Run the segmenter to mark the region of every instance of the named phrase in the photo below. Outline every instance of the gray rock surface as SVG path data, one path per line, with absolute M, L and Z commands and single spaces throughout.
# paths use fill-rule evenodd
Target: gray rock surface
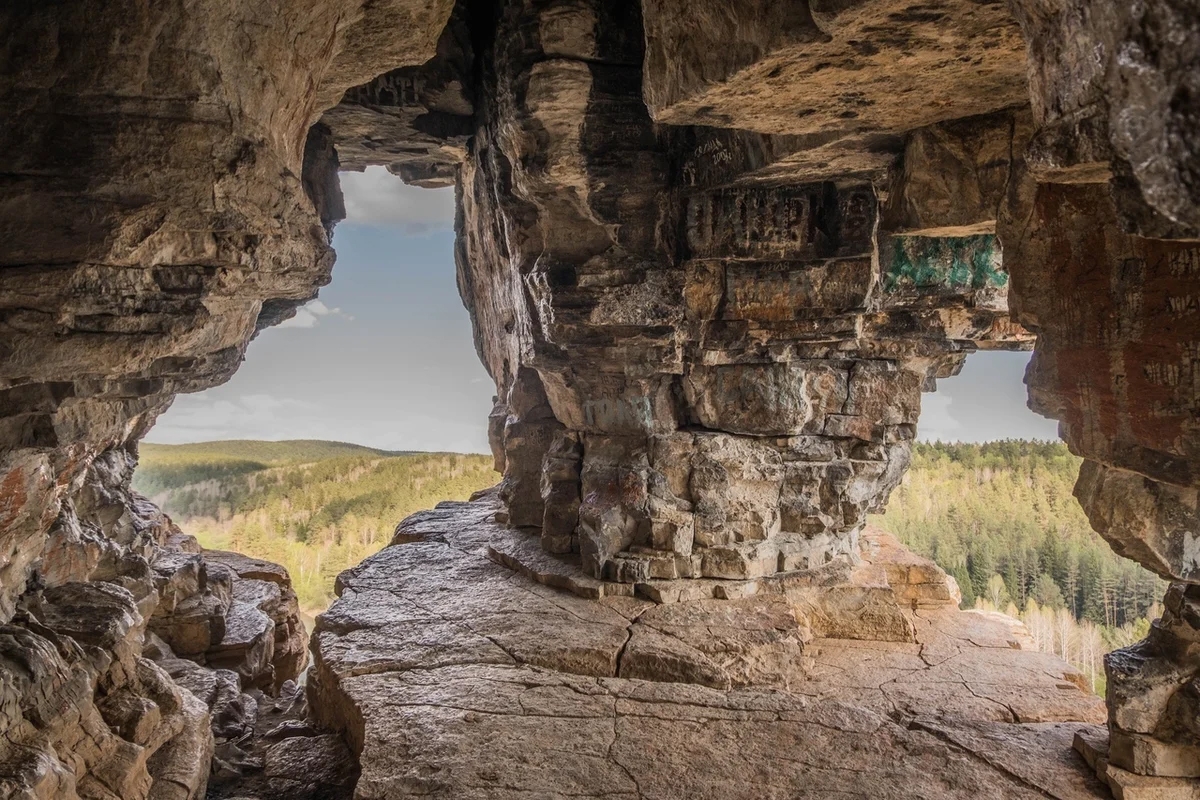
M 207 708 L 186 690 L 181 690 L 160 667 L 142 656 L 141 641 L 145 623 L 130 592 L 109 582 L 68 583 L 25 598 L 15 621 L 0 628 L 0 684 L 5 712 L 0 717 L 0 791 L 7 797 L 67 800 L 110 800 L 132 798 L 177 798 L 187 800 L 202 797 L 214 746 Z
M 510 532 L 477 564 L 443 541 L 412 545 L 447 570 L 508 570 L 593 598 L 573 640 L 539 637 L 480 608 L 503 647 L 452 616 L 412 620 L 446 637 L 447 660 L 482 658 L 509 677 L 553 658 L 592 674 L 620 667 L 612 648 L 634 593 L 665 603 L 743 604 L 761 588 L 802 605 L 812 635 L 911 645 L 949 586 L 934 580 L 895 588 L 899 567 L 862 558 L 866 519 L 903 476 L 925 392 L 980 348 L 1035 349 L 1029 398 L 1086 461 L 1076 491 L 1094 525 L 1116 549 L 1174 581 L 1163 620 L 1147 641 L 1110 659 L 1112 755 L 1101 772 L 1130 797 L 1145 772 L 1178 771 L 1194 749 L 1200 619 L 1195 613 L 1198 446 L 1195 323 L 1200 286 L 1197 110 L 1200 31 L 1194 0 L 1109 4 L 1073 0 L 805 3 L 554 0 L 361 0 L 122 3 L 7 3 L 0 17 L 0 465 L 0 621 L 10 628 L 13 664 L 42 664 L 83 716 L 12 701 L 6 744 L 90 726 L 103 706 L 117 734 L 96 733 L 96 753 L 74 759 L 41 745 L 3 755 L 3 779 L 29 793 L 145 795 L 159 753 L 197 753 L 196 740 L 146 751 L 167 717 L 150 694 L 106 674 L 145 649 L 162 659 L 214 660 L 239 682 L 212 696 L 246 717 L 250 685 L 279 690 L 305 660 L 285 582 L 211 559 L 127 486 L 137 443 L 174 396 L 228 379 L 256 331 L 286 319 L 331 276 L 330 230 L 344 211 L 335 170 L 381 164 L 418 185 L 458 185 L 456 274 L 481 358 L 497 384 L 489 428 Z M 666 623 L 639 628 L 640 673 L 662 670 L 725 689 L 748 679 L 787 685 L 795 678 L 771 648 L 813 649 L 799 629 L 777 628 L 765 639 L 673 637 Z M 408 664 L 421 650 L 370 634 L 356 631 L 379 664 Z M 565 594 L 543 586 L 529 623 L 557 627 Z M 76 592 L 101 592 L 106 630 L 80 623 Z M 196 793 L 199 772 L 172 778 L 171 792 Z M 630 765 L 635 791 L 653 779 Z M 547 557 L 531 557 L 526 528 Z
M 948 601 L 913 612 L 893 593 L 891 607 L 908 619 L 913 638 L 906 642 L 814 638 L 810 595 L 795 589 L 730 601 L 703 599 L 658 605 L 633 597 L 586 598 L 545 586 L 488 559 L 488 542 L 508 532 L 490 520 L 498 507 L 494 496 L 472 503 L 446 503 L 401 525 L 403 539 L 339 577 L 340 599 L 318 619 L 308 700 L 318 719 L 346 734 L 362 768 L 357 798 L 526 796 L 755 797 L 781 791 L 789 796 L 940 797 L 1097 797 L 1098 785 L 1070 750 L 1073 731 L 1105 719 L 1102 701 L 1081 688 L 1082 676 L 1059 659 L 1022 648 L 1029 636 L 1010 618 L 959 611 Z M 873 565 L 890 576 L 937 568 L 912 556 L 892 567 L 879 547 Z M 856 619 L 878 598 L 859 593 Z

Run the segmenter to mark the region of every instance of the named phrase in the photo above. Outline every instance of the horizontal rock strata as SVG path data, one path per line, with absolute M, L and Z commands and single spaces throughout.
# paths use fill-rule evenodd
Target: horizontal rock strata
M 928 601 L 914 612 L 905 591 L 931 584 L 936 568 L 887 546 L 877 546 L 874 565 L 898 582 L 889 599 L 897 624 L 885 643 L 871 610 L 891 587 L 847 587 L 840 606 L 826 594 L 800 590 L 758 594 L 731 601 L 700 599 L 660 605 L 630 595 L 588 598 L 544 585 L 489 559 L 489 542 L 513 534 L 494 520 L 499 503 L 490 495 L 472 503 L 445 503 L 400 525 L 396 543 L 339 577 L 340 599 L 318 619 L 308 697 L 319 720 L 345 732 L 363 768 L 357 797 L 518 797 L 540 792 L 598 797 L 761 796 L 772 787 L 795 796 L 967 797 L 982 787 L 987 797 L 1097 797 L 1097 785 L 1069 750 L 1072 733 L 1105 719 L 1102 701 L 1081 688 L 1082 675 L 1052 656 L 1024 649 L 1027 633 L 1011 618 L 958 611 L 953 600 Z
M 0 534 L 0 694 L 0 796 L 174 800 L 204 796 L 214 745 L 210 717 L 221 740 L 242 735 L 220 722 L 228 705 L 250 709 L 257 687 L 274 692 L 304 668 L 305 642 L 286 574 L 247 575 L 187 542 L 151 504 L 128 491 L 137 443 L 178 391 L 198 391 L 229 379 L 256 331 L 286 319 L 330 278 L 332 224 L 344 214 L 329 133 L 313 123 L 349 89 L 389 69 L 419 64 L 432 54 L 453 6 L 448 2 L 234 3 L 222 1 L 106 4 L 73 0 L 50 5 L 16 2 L 0 8 L 0 172 Z
M 1007 316 L 1007 273 L 995 235 L 997 209 L 1032 129 L 1028 116 L 999 94 L 943 130 L 939 118 L 913 119 L 910 142 L 878 140 L 877 160 L 863 159 L 852 175 L 820 174 L 801 158 L 819 143 L 747 123 L 745 134 L 708 130 L 702 112 L 669 119 L 678 129 L 660 129 L 642 104 L 659 78 L 652 70 L 673 11 L 645 6 L 645 52 L 632 4 L 534 8 L 517 2 L 500 4 L 491 38 L 472 51 L 482 76 L 476 133 L 462 168 L 463 211 L 459 224 L 459 280 L 485 363 L 499 384 L 493 451 L 502 453 L 509 524 L 540 529 L 543 550 L 580 553 L 584 572 L 602 582 L 635 583 L 675 579 L 750 580 L 834 560 L 852 561 L 866 514 L 882 504 L 906 467 L 921 397 L 977 347 L 1027 349 L 1033 338 Z M 1005 54 L 1017 90 L 1022 61 L 1017 48 Z M 886 3 L 871 3 L 860 23 L 892 12 Z M 535 39 L 521 34 L 532 21 L 555 34 Z M 1001 26 L 1010 45 L 1018 41 L 1012 18 Z M 940 201 L 926 190 L 942 180 L 949 184 Z M 893 133 L 866 121 L 861 130 L 882 137 Z M 696 20 L 721 17 L 697 6 Z M 890 190 L 888 171 L 904 163 Z M 802 43 L 779 57 L 793 61 Z
M 611 729 L 634 683 L 620 668 L 689 676 L 723 709 L 743 681 L 790 684 L 828 635 L 855 630 L 845 612 L 870 599 L 869 635 L 887 659 L 909 660 L 923 620 L 953 593 L 896 552 L 864 527 L 903 475 L 925 392 L 978 348 L 1037 349 L 1028 377 L 1032 407 L 1060 421 L 1063 438 L 1085 460 L 1076 491 L 1094 526 L 1117 550 L 1173 581 L 1163 618 L 1146 641 L 1110 657 L 1110 774 L 1187 781 L 1196 768 L 1197 556 L 1196 298 L 1200 296 L 1199 17 L 1191 0 L 1156 0 L 1120 6 L 1073 0 L 922 4 L 679 0 L 354 0 L 124 4 L 9 2 L 0 17 L 0 611 L 12 655 L 5 727 L 8 770 L 0 779 L 42 793 L 141 796 L 158 785 L 197 795 L 203 771 L 171 766 L 206 747 L 203 734 L 173 733 L 189 703 L 135 675 L 147 652 L 200 692 L 228 745 L 261 690 L 281 691 L 304 660 L 286 581 L 232 556 L 200 554 L 128 486 L 130 452 L 175 395 L 227 380 L 256 332 L 285 319 L 330 279 L 332 225 L 345 213 L 335 170 L 381 165 L 419 186 L 457 186 L 457 277 L 481 358 L 497 385 L 489 427 L 508 531 L 464 550 L 436 540 L 404 545 L 449 571 L 571 590 L 538 589 L 537 625 L 557 625 L 563 603 L 581 603 L 579 670 L 612 701 Z M 912 786 L 962 769 L 964 785 L 1001 787 L 1036 737 L 980 728 L 898 728 L 880 721 L 891 743 L 995 743 L 1000 784 L 980 779 L 979 759 L 915 770 Z M 466 634 L 451 615 L 435 620 L 460 653 L 510 677 L 535 669 L 518 658 L 551 658 L 519 626 L 495 641 Z M 225 752 L 279 771 L 325 746 L 316 737 L 283 746 L 278 758 Z M 625 760 L 613 786 L 633 795 L 662 777 Z M 64 751 L 75 730 L 95 728 L 91 706 L 107 724 L 73 761 Z M 381 664 L 408 664 L 414 653 L 387 638 L 370 644 Z M 107 597 L 97 631 L 77 619 L 80 596 Z M 1020 703 L 988 696 L 978 703 L 1022 719 Z M 61 688 L 80 711 L 41 714 Z M 667 608 L 631 621 L 640 593 Z M 746 639 L 728 633 L 727 610 L 746 614 Z M 804 610 L 794 629 L 784 624 L 779 597 Z M 759 652 L 798 647 L 800 662 Z
M 0 791 L 6 797 L 66 800 L 187 800 L 203 797 L 214 763 L 220 766 L 253 723 L 262 689 L 274 691 L 297 678 L 307 661 L 306 640 L 288 575 L 281 567 L 234 554 L 204 551 L 149 502 L 127 489 L 134 456 L 124 450 L 111 450 L 93 461 L 73 499 L 68 499 L 42 559 L 34 564 L 35 587 L 22 594 L 13 620 L 0 629 L 0 683 L 5 711 L 0 717 Z

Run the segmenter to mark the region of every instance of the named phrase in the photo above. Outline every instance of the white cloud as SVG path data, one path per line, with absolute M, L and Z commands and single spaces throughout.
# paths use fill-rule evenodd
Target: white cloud
M 352 321 L 353 317 L 342 313 L 340 308 L 329 308 L 317 298 L 298 308 L 295 315 L 279 324 L 275 328 L 314 328 L 322 317 L 341 316 Z
M 309 310 L 315 315 L 320 316 L 325 316 L 331 314 L 336 314 L 340 313 L 340 308 L 329 309 L 323 302 L 318 299 L 315 299 L 305 306 Z
M 963 425 L 952 414 L 950 409 L 954 402 L 953 397 L 945 392 L 935 392 L 922 395 L 921 412 L 917 428 L 918 438 L 923 441 L 956 441 L 964 438 Z
M 288 436 L 288 420 L 320 417 L 320 406 L 302 400 L 276 397 L 269 394 L 250 394 L 237 396 L 230 399 L 218 399 L 211 393 L 178 395 L 169 411 L 160 418 L 148 439 L 160 443 L 177 443 L 244 438 L 255 439 L 274 439 Z
M 370 166 L 363 172 L 341 172 L 340 177 L 347 215 L 347 222 L 379 226 L 398 227 L 411 234 L 423 234 L 452 228 L 455 214 L 454 190 L 450 188 L 426 189 L 407 185 L 399 178 L 391 174 L 383 167 Z
M 172 444 L 231 439 L 278 440 L 285 439 L 317 439 L 354 442 L 384 449 L 407 450 L 445 450 L 457 452 L 488 452 L 485 415 L 466 421 L 407 411 L 391 421 L 372 418 L 358 409 L 339 408 L 338 404 L 305 401 L 263 393 L 238 395 L 229 399 L 216 399 L 213 393 L 228 389 L 226 385 L 205 393 L 178 396 L 173 406 L 160 418 L 147 437 L 150 442 Z

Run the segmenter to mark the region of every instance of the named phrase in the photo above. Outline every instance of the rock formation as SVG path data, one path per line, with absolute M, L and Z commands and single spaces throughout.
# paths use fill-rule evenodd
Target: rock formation
M 769 580 L 741 599 L 683 598 L 661 604 L 615 591 L 589 600 L 587 575 L 547 565 L 515 577 L 496 548 L 519 547 L 527 537 L 494 521 L 499 505 L 494 494 L 470 503 L 447 503 L 403 522 L 392 545 L 339 577 L 340 599 L 318 619 L 309 694 L 319 721 L 344 731 L 362 766 L 358 798 L 571 796 L 594 797 L 862 797 L 1098 797 L 1099 783 L 1074 764 L 1068 751 L 1072 735 L 1095 736 L 1104 717 L 1102 701 L 1082 688 L 1083 676 L 1056 658 L 1027 649 L 1022 626 L 1001 615 L 957 611 L 957 587 L 934 564 L 912 556 L 878 531 L 868 532 L 867 560 L 852 566 L 843 561 Z M 561 586 L 574 575 L 581 582 L 574 592 L 542 585 Z
M 494 46 L 485 53 L 482 122 L 465 166 L 459 270 L 489 368 L 506 392 L 504 492 L 512 525 L 538 527 L 547 551 L 578 551 L 589 575 L 627 582 L 681 578 L 741 579 L 794 570 L 852 554 L 867 511 L 880 505 L 903 473 L 923 390 L 954 371 L 976 346 L 1028 348 L 1033 337 L 1007 321 L 1007 277 L 994 234 L 996 208 L 1031 126 L 1003 95 L 976 111 L 996 112 L 965 125 L 919 132 L 886 204 L 871 180 L 885 180 L 883 161 L 832 175 L 799 163 L 785 179 L 778 164 L 760 176 L 747 140 L 704 129 L 657 129 L 640 99 L 657 78 L 637 75 L 641 58 L 636 7 L 590 11 L 578 5 L 546 12 L 557 30 L 575 31 L 575 38 L 529 39 L 517 35 L 530 11 L 512 3 L 499 12 Z M 920 188 L 940 176 L 970 184 L 954 193 L 980 197 L 972 208 L 924 197 Z M 844 128 L 849 123 L 831 110 L 811 109 L 813 115 Z M 516 306 L 487 302 L 504 290 Z M 496 208 L 473 205 L 480 198 L 501 198 Z M 535 159 L 528 149 L 535 141 L 546 155 Z M 679 107 L 665 117 L 681 122 Z
M 281 568 L 233 554 L 204 551 L 149 502 L 127 489 L 135 458 L 125 449 L 112 449 L 93 460 L 64 504 L 11 620 L 0 628 L 0 670 L 5 738 L 0 753 L 0 789 L 7 798 L 187 798 L 203 796 L 215 750 L 223 756 L 254 722 L 261 687 L 274 690 L 296 678 L 306 662 L 305 636 L 287 574 Z
M 896 553 L 873 571 L 865 520 L 904 475 L 922 394 L 979 348 L 1035 348 L 1029 399 L 1085 460 L 1076 491 L 1095 528 L 1118 550 L 1173 582 L 1150 638 L 1109 658 L 1109 743 L 1084 730 L 1077 741 L 1116 792 L 1192 792 L 1199 774 L 1200 428 L 1197 424 L 1200 269 L 1200 16 L 1193 0 L 1156 0 L 1124 6 L 1075 0 L 765 3 L 758 0 L 381 0 L 41 4 L 22 0 L 0 9 L 0 140 L 6 178 L 0 192 L 0 621 L 4 621 L 2 785 L 35 796 L 197 797 L 205 780 L 208 713 L 218 740 L 217 773 L 243 759 L 279 765 L 329 747 L 318 733 L 240 749 L 262 692 L 290 694 L 304 657 L 286 575 L 232 554 L 202 554 L 127 485 L 136 444 L 176 393 L 204 389 L 232 375 L 255 331 L 283 320 L 330 278 L 332 226 L 343 213 L 335 170 L 381 164 L 419 186 L 458 185 L 457 279 L 498 398 L 490 422 L 502 508 L 485 508 L 509 529 L 463 517 L 435 543 L 405 527 L 395 546 L 343 580 L 343 598 L 318 631 L 312 714 L 346 731 L 363 765 L 362 797 L 415 791 L 404 770 L 474 759 L 475 776 L 444 789 L 462 796 L 502 781 L 522 754 L 412 746 L 395 769 L 376 718 L 403 704 L 449 709 L 438 691 L 543 698 L 557 717 L 586 695 L 577 717 L 596 727 L 571 744 L 629 796 L 672 794 L 651 748 L 703 716 L 745 720 L 722 734 L 752 760 L 708 762 L 701 737 L 688 752 L 726 776 L 826 729 L 841 731 L 811 754 L 813 769 L 860 745 L 864 731 L 924 764 L 871 779 L 912 782 L 911 794 L 975 793 L 988 780 L 962 752 L 973 752 L 1007 776 L 996 797 L 1048 790 L 1021 754 L 1074 732 L 994 727 L 976 702 L 915 680 L 926 702 L 804 707 L 794 687 L 817 680 L 810 640 L 859 635 L 926 647 L 960 623 L 946 613 L 919 639 L 920 605 L 951 590 Z M 408 575 L 419 558 L 484 598 L 529 591 L 557 609 L 583 595 L 546 645 L 537 615 L 465 620 L 435 606 L 379 603 L 389 633 L 357 619 L 374 570 Z M 487 710 L 473 699 L 437 723 L 448 736 Z M 811 773 L 772 766 L 755 789 Z M 429 662 L 422 638 L 442 636 L 448 661 Z M 356 685 L 390 685 L 379 705 L 365 703 Z M 957 708 L 959 723 L 917 720 Z M 483 731 L 508 737 L 528 720 Z
M 394 67 L 422 63 L 432 54 L 453 5 L 447 2 L 242 3 L 218 1 L 100 4 L 74 0 L 57 4 L 10 2 L 0 9 L 0 77 L 5 183 L 0 192 L 0 613 L 3 629 L 0 795 L 47 798 L 191 798 L 203 796 L 214 741 L 207 720 L 232 702 L 244 710 L 255 701 L 242 690 L 273 689 L 296 676 L 304 661 L 303 636 L 285 575 L 247 575 L 225 558 L 207 558 L 177 538 L 154 507 L 127 491 L 137 442 L 177 392 L 205 389 L 230 377 L 255 331 L 287 318 L 328 279 L 333 260 L 328 233 L 342 213 L 333 146 L 316 119 L 348 89 Z M 177 669 L 174 680 L 143 655 L 148 651 L 168 666 L 176 654 L 219 668 L 190 683 Z M 206 695 L 200 688 L 215 680 L 224 688 Z

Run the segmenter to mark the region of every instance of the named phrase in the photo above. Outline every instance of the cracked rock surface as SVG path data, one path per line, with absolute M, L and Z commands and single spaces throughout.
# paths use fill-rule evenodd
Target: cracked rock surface
M 952 600 L 913 606 L 898 592 L 890 600 L 909 623 L 891 643 L 872 640 L 876 627 L 860 628 L 861 639 L 815 637 L 808 612 L 814 602 L 800 585 L 735 600 L 698 599 L 659 604 L 633 596 L 586 597 L 542 584 L 489 558 L 488 542 L 519 534 L 494 521 L 500 505 L 492 493 L 471 503 L 445 503 L 407 519 L 397 530 L 396 543 L 339 577 L 340 599 L 318 619 L 308 699 L 319 721 L 344 732 L 362 767 L 357 798 L 582 796 L 587 797 L 1041 797 L 1078 798 L 1103 796 L 1070 747 L 1074 732 L 1104 720 L 1103 702 L 1082 689 L 1082 676 L 1058 658 L 1024 649 L 1027 636 L 1018 622 L 1002 616 L 958 611 Z M 902 557 L 890 546 L 869 565 L 887 571 L 887 557 Z M 878 593 L 858 593 L 858 610 L 882 601 Z M 834 610 L 844 631 L 853 632 L 847 610 Z M 900 571 L 907 575 L 922 561 L 910 555 Z

